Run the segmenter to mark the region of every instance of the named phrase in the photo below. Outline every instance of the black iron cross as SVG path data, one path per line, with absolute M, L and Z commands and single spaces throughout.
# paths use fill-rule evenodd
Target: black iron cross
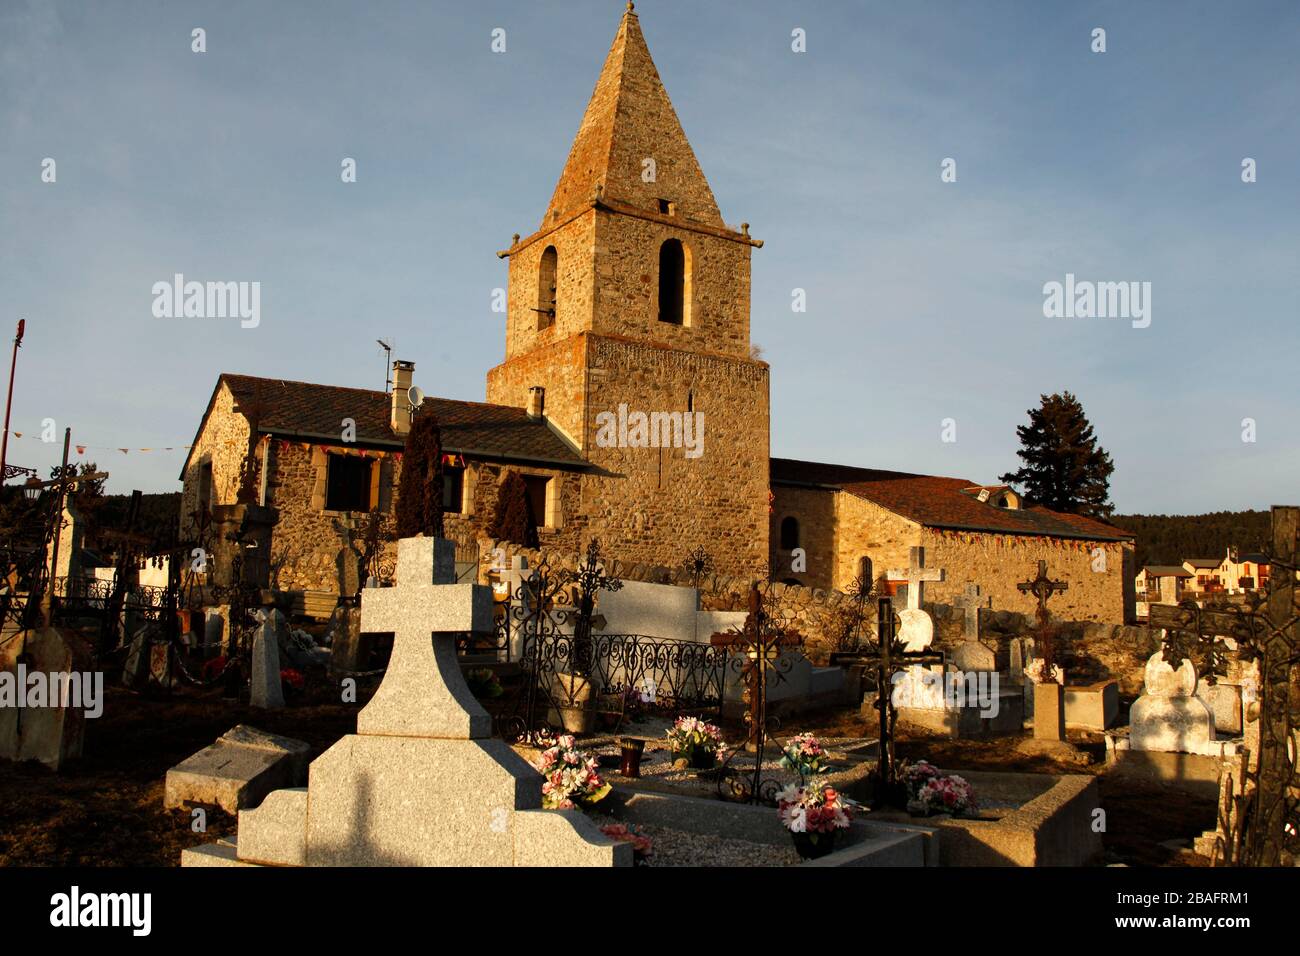
M 1038 653 L 1043 662 L 1045 680 L 1050 680 L 1054 658 L 1050 626 L 1050 615 L 1047 609 L 1047 602 L 1055 593 L 1068 591 L 1069 583 L 1049 578 L 1046 560 L 1038 560 L 1037 575 L 1033 580 L 1017 583 L 1017 589 L 1023 593 L 1034 595 L 1037 599 L 1036 619 L 1038 626 Z
M 592 665 L 593 643 L 591 632 L 593 624 L 604 627 L 603 619 L 593 621 L 593 614 L 598 592 L 602 590 L 613 592 L 621 589 L 623 585 L 621 579 L 606 575 L 601 560 L 601 548 L 598 540 L 593 538 L 589 543 L 584 560 L 580 561 L 577 569 L 566 577 L 574 585 L 572 598 L 576 611 L 573 636 L 574 671 L 584 675 L 590 673 Z
M 854 656 L 868 666 L 874 666 L 876 674 L 876 709 L 879 716 L 879 761 L 873 776 L 873 805 L 879 806 L 886 803 L 901 805 L 905 803 L 897 778 L 894 732 L 897 713 L 892 699 L 893 677 L 910 666 L 945 662 L 945 656 L 942 652 L 929 649 L 917 652 L 908 652 L 896 637 L 896 618 L 890 597 L 881 597 L 878 601 L 876 643 L 863 648 Z
M 714 646 L 737 652 L 741 657 L 740 673 L 745 686 L 747 736 L 746 749 L 754 751 L 755 763 L 752 779 L 747 782 L 724 771 L 719 777 L 719 789 L 723 796 L 732 799 L 759 802 L 770 799 L 761 776 L 767 729 L 767 690 L 771 673 L 780 681 L 793 665 L 793 660 L 785 652 L 803 643 L 803 638 L 796 633 L 786 631 L 777 624 L 764 606 L 764 597 L 757 582 L 752 582 L 748 596 L 746 621 L 742 630 L 713 634 L 709 642 Z

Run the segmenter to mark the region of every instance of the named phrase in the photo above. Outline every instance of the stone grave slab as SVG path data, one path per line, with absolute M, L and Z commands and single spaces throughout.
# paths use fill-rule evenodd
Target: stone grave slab
M 270 734 L 246 725 L 237 725 L 212 744 L 188 758 L 167 772 L 164 791 L 164 807 L 170 809 L 180 808 L 188 804 L 215 805 L 232 814 L 246 808 L 258 806 L 269 793 L 278 788 L 297 785 L 305 779 L 310 748 L 305 742 Z
M 598 612 L 605 618 L 604 633 L 615 634 L 632 634 L 679 640 L 697 640 L 697 613 L 699 609 L 699 592 L 694 588 L 627 580 L 620 590 L 600 593 Z
M 1117 720 L 1119 709 L 1118 682 L 1112 680 L 1097 682 L 1091 685 L 1069 686 L 1065 687 L 1065 722 L 1067 726 L 1099 731 L 1107 729 Z

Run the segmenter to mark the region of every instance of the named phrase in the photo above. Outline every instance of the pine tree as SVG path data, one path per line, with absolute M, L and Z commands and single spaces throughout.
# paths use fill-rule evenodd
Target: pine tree
M 1017 486 L 1033 502 L 1055 510 L 1103 518 L 1113 513 L 1113 506 L 1108 499 L 1110 479 L 1114 466 L 1108 453 L 1098 445 L 1093 429 L 1076 397 L 1068 391 L 1063 394 L 1041 395 L 1041 407 L 1028 410 L 1030 423 L 1016 428 L 1022 447 L 1016 454 L 1024 463 L 1017 471 L 1002 475 L 1000 480 Z
M 441 538 L 444 534 L 443 511 L 443 476 L 441 438 L 436 419 L 431 410 L 425 409 L 415 416 L 406 443 L 402 464 L 395 518 L 397 538 L 413 537 L 421 534 Z
M 539 543 L 536 520 L 529 503 L 527 486 L 522 476 L 515 470 L 507 470 L 502 474 L 498 487 L 498 494 L 495 512 L 488 532 L 492 537 L 535 549 Z

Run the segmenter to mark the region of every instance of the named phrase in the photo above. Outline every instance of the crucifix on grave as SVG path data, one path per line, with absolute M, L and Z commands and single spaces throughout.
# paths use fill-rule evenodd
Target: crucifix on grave
M 47 481 L 28 480 L 23 487 L 30 489 L 57 488 L 50 533 L 52 537 L 48 538 L 49 558 L 48 566 L 42 569 L 41 573 L 49 584 L 39 599 L 44 624 L 47 628 L 52 625 L 59 559 L 60 540 L 64 524 L 65 508 L 70 489 L 74 491 L 78 484 L 107 478 L 109 473 L 76 474 L 75 466 L 69 466 L 70 428 L 65 428 L 65 433 L 62 462 L 56 477 Z M 66 589 L 72 582 L 65 582 Z
M 1035 595 L 1038 603 L 1036 614 L 1036 648 L 1042 668 L 1041 675 L 1034 688 L 1034 738 L 1059 741 L 1064 739 L 1064 704 L 1063 679 L 1058 683 L 1053 674 L 1055 666 L 1052 628 L 1046 602 L 1055 594 L 1068 590 L 1068 583 L 1049 578 L 1046 560 L 1039 560 L 1036 578 L 1017 584 L 1017 589 L 1023 593 Z
M 944 654 L 927 648 L 909 649 L 896 635 L 895 614 L 890 597 L 881 597 L 878 601 L 877 638 L 874 646 L 867 645 L 859 653 L 860 658 L 875 669 L 877 693 L 875 707 L 879 716 L 879 761 L 873 776 L 873 805 L 880 806 L 886 803 L 904 805 L 906 797 L 900 790 L 895 761 L 894 730 L 897 714 L 892 693 L 896 675 L 911 667 L 944 662 Z
M 1036 578 L 1017 584 L 1017 589 L 1023 593 L 1032 594 L 1037 600 L 1036 618 L 1039 642 L 1038 646 L 1039 656 L 1044 661 L 1045 676 L 1050 677 L 1050 669 L 1054 663 L 1050 624 L 1050 614 L 1047 609 L 1047 602 L 1055 594 L 1068 590 L 1068 583 L 1050 578 L 1047 571 L 1047 562 L 1039 559 Z
M 770 675 L 774 673 L 779 681 L 792 664 L 787 651 L 803 644 L 803 637 L 778 626 L 766 609 L 758 583 L 753 582 L 747 600 L 748 613 L 742 630 L 713 634 L 709 643 L 740 655 L 740 675 L 745 687 L 744 698 L 746 706 L 745 720 L 748 731 L 745 749 L 755 754 L 755 768 L 748 788 L 724 773 L 721 780 L 729 783 L 729 796 L 757 802 L 760 798 L 762 765 L 767 723 L 767 691 Z

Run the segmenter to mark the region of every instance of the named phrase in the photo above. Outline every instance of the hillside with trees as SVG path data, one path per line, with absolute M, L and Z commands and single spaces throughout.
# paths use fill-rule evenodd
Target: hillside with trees
M 1241 555 L 1265 550 L 1270 534 L 1270 515 L 1268 511 L 1224 512 L 1196 515 L 1115 515 L 1109 519 L 1114 525 L 1136 534 L 1136 568 L 1151 564 L 1175 565 L 1189 558 L 1223 558 L 1228 547 L 1236 547 Z

